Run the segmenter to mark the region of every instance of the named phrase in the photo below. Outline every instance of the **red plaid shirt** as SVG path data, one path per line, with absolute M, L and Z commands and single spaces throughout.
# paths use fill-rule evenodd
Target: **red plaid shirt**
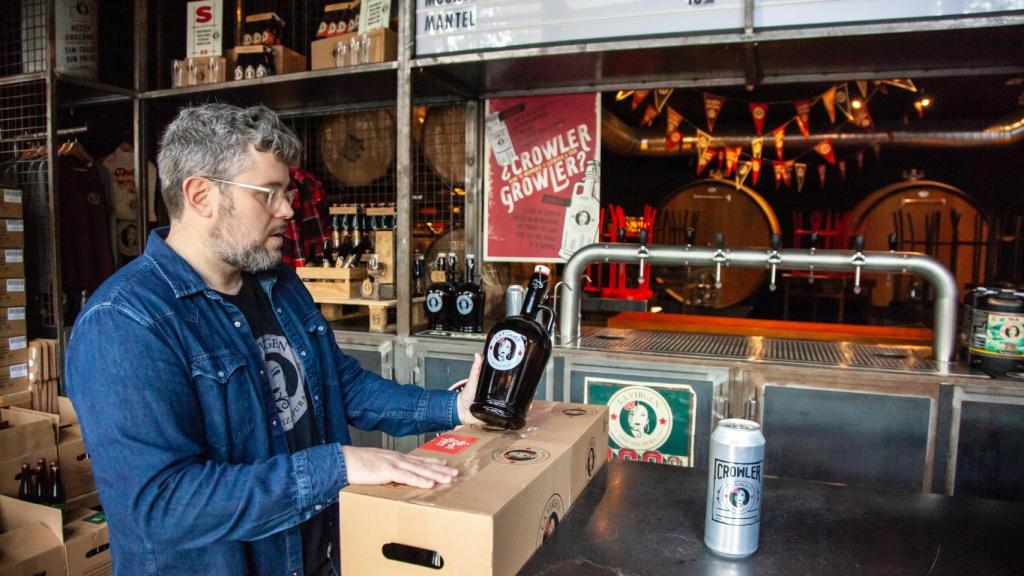
M 329 238 L 327 221 L 326 196 L 321 183 L 313 174 L 298 168 L 291 168 L 290 173 L 290 188 L 296 190 L 292 206 L 295 216 L 288 222 L 288 226 L 284 234 L 283 262 L 297 268 L 322 258 L 324 241 Z

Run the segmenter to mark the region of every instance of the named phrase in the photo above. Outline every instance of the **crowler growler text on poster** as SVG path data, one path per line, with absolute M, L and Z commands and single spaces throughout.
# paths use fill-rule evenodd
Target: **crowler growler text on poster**
M 559 253 L 562 248 L 565 216 L 576 194 L 591 194 L 582 186 L 587 162 L 600 160 L 600 94 L 575 94 L 565 95 L 492 99 L 487 102 L 485 187 L 484 242 L 485 259 L 491 261 L 543 262 L 566 261 Z M 592 190 L 594 198 L 599 198 L 599 189 Z

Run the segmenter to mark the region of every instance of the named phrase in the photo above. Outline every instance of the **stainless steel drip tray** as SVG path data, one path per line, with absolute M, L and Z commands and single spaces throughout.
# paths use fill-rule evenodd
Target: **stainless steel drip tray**
M 599 328 L 586 332 L 579 342 L 579 349 L 630 352 L 743 360 L 757 362 L 788 363 L 903 371 L 934 372 L 935 368 L 931 356 L 931 348 L 919 346 L 900 346 L 861 344 L 845 342 L 829 342 L 753 337 L 625 330 L 621 329 Z

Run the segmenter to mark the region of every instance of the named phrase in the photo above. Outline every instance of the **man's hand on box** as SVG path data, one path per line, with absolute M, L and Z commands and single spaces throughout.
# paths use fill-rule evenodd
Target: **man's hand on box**
M 459 394 L 458 401 L 458 413 L 460 420 L 463 424 L 483 423 L 471 414 L 470 407 L 475 398 L 482 366 L 483 360 L 481 355 L 478 353 L 474 355 L 474 361 L 469 376 L 466 381 Z
M 404 484 L 420 488 L 432 488 L 437 483 L 448 484 L 458 473 L 457 469 L 447 466 L 444 460 L 437 458 L 416 456 L 378 448 L 343 446 L 342 451 L 345 458 L 349 484 L 366 485 L 380 485 L 392 483 Z

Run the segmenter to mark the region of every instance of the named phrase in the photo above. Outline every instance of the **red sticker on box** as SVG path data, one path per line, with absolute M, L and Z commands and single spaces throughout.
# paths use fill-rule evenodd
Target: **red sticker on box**
M 419 448 L 451 455 L 455 455 L 460 453 L 480 439 L 476 437 L 470 437 L 447 434 L 442 434 Z

